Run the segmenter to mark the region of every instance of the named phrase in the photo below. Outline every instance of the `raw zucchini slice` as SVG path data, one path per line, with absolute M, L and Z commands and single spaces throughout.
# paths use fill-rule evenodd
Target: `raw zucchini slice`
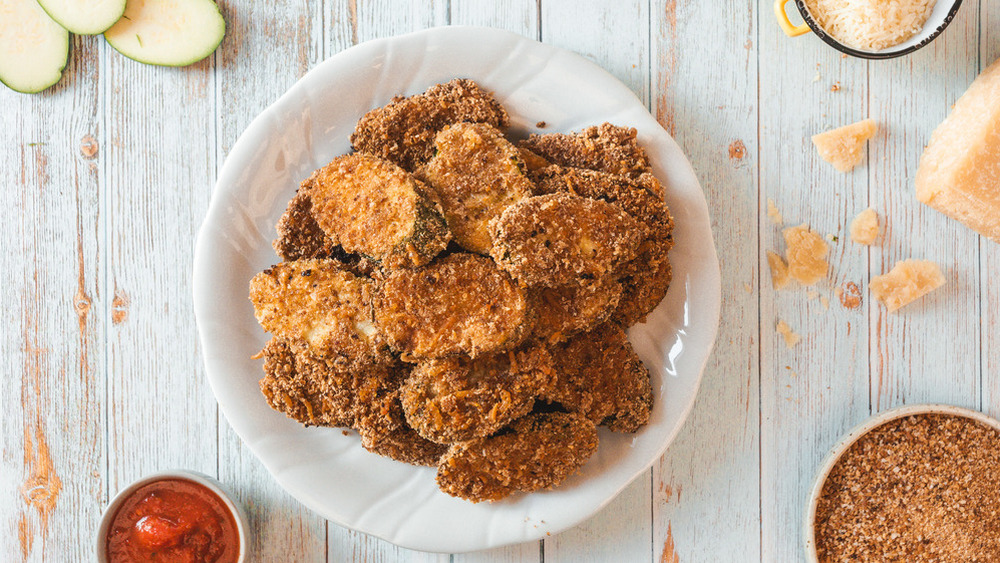
M 24 93 L 36 93 L 53 85 L 59 81 L 68 59 L 69 47 L 69 33 L 49 17 L 35 0 L 0 0 L 0 82 L 16 91 Z
M 225 22 L 216 4 L 210 0 L 128 0 L 124 15 L 116 24 L 103 34 L 111 46 L 127 57 L 143 63 L 165 66 L 186 66 L 201 60 L 212 54 L 221 42 L 225 33 Z
M 94 35 L 102 33 L 115 24 L 124 13 L 126 0 L 37 0 L 50 17 L 71 33 L 83 35 Z

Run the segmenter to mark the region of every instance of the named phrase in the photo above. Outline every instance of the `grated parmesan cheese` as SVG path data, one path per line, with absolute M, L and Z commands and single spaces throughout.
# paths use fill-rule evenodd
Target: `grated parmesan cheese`
M 890 312 L 893 312 L 943 285 L 946 281 L 937 264 L 924 260 L 904 260 L 896 263 L 889 273 L 874 277 L 870 283 L 870 289 L 873 295 L 884 303 Z
M 870 51 L 882 50 L 904 42 L 920 32 L 933 11 L 937 0 L 805 0 L 805 4 L 810 14 L 821 28 L 840 43 L 853 48 Z
M 811 139 L 821 157 L 841 172 L 848 172 L 863 161 L 865 144 L 877 131 L 877 125 L 871 118 L 819 134 L 813 135 Z
M 852 240 L 856 243 L 864 245 L 872 245 L 877 239 L 880 233 L 877 213 L 873 209 L 869 208 L 857 215 L 850 225 L 850 232 Z

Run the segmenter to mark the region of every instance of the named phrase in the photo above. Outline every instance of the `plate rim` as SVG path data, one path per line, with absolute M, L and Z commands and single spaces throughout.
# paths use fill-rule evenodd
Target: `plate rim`
M 361 55 L 366 51 L 385 50 L 392 44 L 442 34 L 474 32 L 526 43 L 572 59 L 609 79 L 637 106 L 643 108 L 644 114 L 664 138 L 676 146 L 690 175 L 696 181 L 700 197 L 695 203 L 698 211 L 703 212 L 708 222 L 707 230 L 710 255 L 704 257 L 711 301 L 703 304 L 709 314 L 698 323 L 707 331 L 705 348 L 694 354 L 698 368 L 693 381 L 693 391 L 680 413 L 679 421 L 657 449 L 654 457 L 587 513 L 576 518 L 574 522 L 546 530 L 554 535 L 576 526 L 599 512 L 640 476 L 656 464 L 679 434 L 695 405 L 702 380 L 717 339 L 721 315 L 721 271 L 711 226 L 711 216 L 704 190 L 688 156 L 676 141 L 649 112 L 649 107 L 623 82 L 599 65 L 570 50 L 502 29 L 479 26 L 438 26 L 397 35 L 372 39 L 345 49 L 326 58 L 293 83 L 285 92 L 253 118 L 230 149 L 219 169 L 206 214 L 198 231 L 195 246 L 192 280 L 194 309 L 205 374 L 215 399 L 226 421 L 244 444 L 264 467 L 281 489 L 318 515 L 341 526 L 379 538 L 405 548 L 434 553 L 462 553 L 538 540 L 546 537 L 544 529 L 535 537 L 502 541 L 486 541 L 487 545 L 463 549 L 435 551 L 422 546 L 407 545 L 381 534 L 365 530 L 326 514 L 309 499 L 303 498 L 288 489 L 258 452 L 256 447 L 234 427 L 219 396 L 209 363 L 210 352 L 214 347 L 204 321 L 205 300 L 209 298 L 205 285 L 199 283 L 210 264 L 206 262 L 214 221 L 224 205 L 221 186 L 233 183 L 236 174 L 230 165 L 234 154 L 246 153 L 252 140 L 268 127 L 274 113 L 291 99 L 296 97 L 313 76 L 319 75 L 336 60 Z

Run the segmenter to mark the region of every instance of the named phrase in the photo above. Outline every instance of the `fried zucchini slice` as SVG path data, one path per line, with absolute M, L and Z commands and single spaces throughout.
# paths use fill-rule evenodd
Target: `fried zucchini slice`
M 441 209 L 426 186 L 407 172 L 392 163 L 365 154 L 352 154 L 336 158 L 328 165 L 316 171 L 304 185 L 304 190 L 312 202 L 312 213 L 322 230 L 340 243 L 345 251 L 368 256 L 389 268 L 419 266 L 425 264 L 446 247 L 451 237 Z
M 353 371 L 338 371 L 322 358 L 314 354 L 303 344 L 272 337 L 260 354 L 264 359 L 265 376 L 258 384 L 270 407 L 292 419 L 307 425 L 345 427 L 355 427 L 359 416 L 367 412 L 368 403 L 358 400 L 359 390 L 383 380 L 395 381 L 394 385 L 398 387 L 400 378 L 391 364 L 374 365 Z
M 636 142 L 636 129 L 615 126 L 609 123 L 605 123 L 598 126 L 590 127 L 574 134 L 553 133 L 540 135 L 534 134 L 519 143 L 519 147 L 526 149 L 555 164 L 601 171 L 635 178 L 652 171 L 647 152 Z
M 619 432 L 635 432 L 649 421 L 653 400 L 649 372 L 630 345 L 622 328 L 613 322 L 607 322 L 590 332 L 581 334 L 553 349 L 556 378 L 555 384 L 540 395 L 543 399 L 560 404 L 569 411 L 578 413 L 595 423 Z
M 410 370 L 397 368 L 394 373 L 394 378 L 368 378 L 358 387 L 356 396 L 359 407 L 355 423 L 361 440 L 362 447 L 371 452 L 402 462 L 416 465 L 435 466 L 448 447 L 425 439 L 407 425 L 400 400 L 400 388 Z
M 603 201 L 589 199 L 565 193 L 555 193 L 530 198 L 508 207 L 500 217 L 491 224 L 494 246 L 491 253 L 498 265 L 527 286 L 556 287 L 583 279 L 594 279 L 604 277 L 635 257 L 637 247 L 646 237 L 646 230 L 640 223 L 619 208 Z
M 441 202 L 448 225 L 456 242 L 466 250 L 487 255 L 492 245 L 488 227 L 489 222 L 510 205 L 532 195 L 532 183 L 525 174 L 517 149 L 504 138 L 501 132 L 488 124 L 474 123 L 459 123 L 444 128 L 437 135 L 435 143 L 436 153 L 421 172 L 423 178 L 434 190 Z
M 441 459 L 437 474 L 437 482 L 440 489 L 450 495 L 474 502 L 501 500 L 515 492 L 530 492 L 558 485 L 575 472 L 593 455 L 598 445 L 598 437 L 595 425 L 582 416 L 560 412 L 530 414 L 515 421 L 508 432 L 502 432 L 494 436 L 454 444 Z
M 301 259 L 332 257 L 337 251 L 338 247 L 337 241 L 326 234 L 319 226 L 312 214 L 312 200 L 301 190 L 290 201 L 285 211 L 276 226 L 278 238 L 273 241 L 272 245 L 276 253 L 285 261 L 293 261 Z
M 525 166 L 525 170 L 529 175 L 533 172 L 547 167 L 551 165 L 549 161 L 530 150 L 523 147 L 518 146 L 517 149 L 520 157 Z
M 466 253 L 456 253 L 439 259 L 427 266 L 412 270 L 398 270 L 388 273 L 377 295 L 375 311 L 376 323 L 393 348 L 402 353 L 405 360 L 442 357 L 461 353 L 472 356 L 514 348 L 530 330 L 526 293 L 487 257 Z
M 425 361 L 418 364 L 402 387 L 401 400 L 408 424 L 423 437 L 436 442 L 446 444 L 488 436 L 514 420 L 530 412 L 537 394 L 552 384 L 552 359 L 545 347 L 534 346 L 473 359 L 461 356 Z
M 369 153 L 393 162 L 411 172 L 430 159 L 433 154 L 435 134 L 449 124 L 464 122 L 485 123 L 502 130 L 509 126 L 509 116 L 491 93 L 484 90 L 472 80 L 457 79 L 446 83 L 433 86 L 424 93 L 406 98 L 396 97 L 386 106 L 369 111 L 358 123 L 351 137 L 351 143 L 356 151 Z
M 316 259 L 280 263 L 256 275 L 250 282 L 250 299 L 254 305 L 256 318 L 263 328 L 279 338 L 304 342 L 313 353 L 321 357 L 337 370 L 351 370 L 388 361 L 391 357 L 382 337 L 378 333 L 372 320 L 372 282 L 343 270 L 336 261 Z
M 610 276 L 593 280 L 584 280 L 580 282 L 553 288 L 539 288 L 530 292 L 531 302 L 535 312 L 534 337 L 550 343 L 562 342 L 578 332 L 589 330 L 608 319 L 619 305 L 622 295 L 622 286 L 615 277 Z
M 673 245 L 673 240 L 669 233 L 665 236 L 659 235 L 650 237 L 640 245 L 637 257 L 622 268 L 619 277 L 623 290 L 622 297 L 618 306 L 613 315 L 614 320 L 625 328 L 639 322 L 645 322 L 647 316 L 661 302 L 668 292 L 672 278 L 672 269 L 668 254 Z

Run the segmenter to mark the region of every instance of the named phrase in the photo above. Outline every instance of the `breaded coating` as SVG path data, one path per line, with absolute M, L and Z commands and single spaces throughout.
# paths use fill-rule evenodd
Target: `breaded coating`
M 542 169 L 551 165 L 549 161 L 530 150 L 523 147 L 517 147 L 518 152 L 521 160 L 524 163 L 526 172 L 530 173 L 534 171 Z
M 650 237 L 640 245 L 638 256 L 622 268 L 619 279 L 623 289 L 622 297 L 618 306 L 613 315 L 614 320 L 624 327 L 645 321 L 648 314 L 655 309 L 667 294 L 672 280 L 672 269 L 668 254 L 673 245 L 673 239 L 668 235 Z
M 555 164 L 595 170 L 637 178 L 644 173 L 652 172 L 647 152 L 636 142 L 636 129 L 614 126 L 606 122 L 601 125 L 587 128 L 577 134 L 567 134 L 555 133 L 540 135 L 534 134 L 520 143 L 520 147 L 531 151 Z
M 541 396 L 545 400 L 558 403 L 570 411 L 579 413 L 595 423 L 619 432 L 635 432 L 649 421 L 653 400 L 649 372 L 630 345 L 622 328 L 615 323 L 607 322 L 590 332 L 581 334 L 551 350 L 555 360 L 556 384 Z
M 260 389 L 272 408 L 306 425 L 346 427 L 355 427 L 359 415 L 366 412 L 370 405 L 358 402 L 358 390 L 377 382 L 398 387 L 401 375 L 389 364 L 375 365 L 354 371 L 346 372 L 333 369 L 326 361 L 312 353 L 305 345 L 273 337 L 265 346 L 260 355 L 264 358 L 265 377 L 260 381 Z
M 435 134 L 447 125 L 463 122 L 486 123 L 500 129 L 506 129 L 509 124 L 509 117 L 506 111 L 496 100 L 491 93 L 484 90 L 471 80 L 457 79 L 446 83 L 433 86 L 424 93 L 406 98 L 398 97 L 386 106 L 369 111 L 358 123 L 351 137 L 351 143 L 355 150 L 372 154 L 393 162 L 412 172 L 433 155 Z
M 598 437 L 595 425 L 582 416 L 560 412 L 531 414 L 515 421 L 508 432 L 502 432 L 494 436 L 454 444 L 441 459 L 437 474 L 437 482 L 442 491 L 450 495 L 475 502 L 500 500 L 515 492 L 530 492 L 558 485 L 575 472 L 592 456 L 598 445 Z
M 277 254 L 285 261 L 292 261 L 311 258 L 326 258 L 334 255 L 338 247 L 337 241 L 328 236 L 319 226 L 312 214 L 312 203 L 310 199 L 305 193 L 300 191 L 291 199 L 285 212 L 275 227 L 279 237 L 273 241 L 272 245 Z
M 388 268 L 420 266 L 427 263 L 446 247 L 451 237 L 441 207 L 429 189 L 410 174 L 392 163 L 369 155 L 351 154 L 334 159 L 330 164 L 318 170 L 304 183 L 302 189 L 312 202 L 312 213 L 322 230 L 341 244 L 345 251 L 364 255 L 381 262 Z
M 531 302 L 536 315 L 534 337 L 550 343 L 562 342 L 578 332 L 589 330 L 608 319 L 618 306 L 622 295 L 622 287 L 615 277 L 609 276 L 593 280 L 588 280 L 554 288 L 538 288 L 530 292 Z
M 263 328 L 277 337 L 293 341 L 304 341 L 314 353 L 339 370 L 357 369 L 372 364 L 384 363 L 390 359 L 389 350 L 375 328 L 372 317 L 372 282 L 344 271 L 335 260 L 300 260 L 276 265 L 256 275 L 250 283 L 250 298 L 254 305 L 256 318 Z
M 363 447 L 370 452 L 389 457 L 395 460 L 416 465 L 435 466 L 448 447 L 426 440 L 407 425 L 400 400 L 400 387 L 407 374 L 407 370 L 397 370 L 398 377 L 392 380 L 369 378 L 357 389 L 358 404 L 362 405 L 356 419 L 356 425 Z
M 461 353 L 473 356 L 514 348 L 530 330 L 526 293 L 510 276 L 498 268 L 490 258 L 468 253 L 457 253 L 443 257 L 422 268 L 389 272 L 377 295 L 375 311 L 376 323 L 393 348 L 402 353 L 405 360 L 442 357 Z
M 530 198 L 508 207 L 500 217 L 491 224 L 494 246 L 491 254 L 499 266 L 509 272 L 523 285 L 553 287 L 567 284 L 582 279 L 593 279 L 603 277 L 635 257 L 638 245 L 646 238 L 646 229 L 637 221 L 619 208 L 603 201 L 589 199 L 565 193 L 555 193 Z
M 419 362 L 401 389 L 401 400 L 408 424 L 422 436 L 437 443 L 451 443 L 489 436 L 513 420 L 530 412 L 536 395 L 553 384 L 552 359 L 545 347 L 535 346 L 472 359 L 462 356 Z
M 642 182 L 618 175 L 567 167 L 551 166 L 533 173 L 537 192 L 548 193 L 567 191 L 584 197 L 603 200 L 616 205 L 649 228 L 650 237 L 640 245 L 637 257 L 622 267 L 618 274 L 621 278 L 623 293 L 619 308 L 615 313 L 615 319 L 625 327 L 645 320 L 647 314 L 657 306 L 668 290 L 672 275 L 668 254 L 673 245 L 673 219 L 661 196 L 657 196 Z
M 435 143 L 435 154 L 419 174 L 432 187 L 440 199 L 453 238 L 463 249 L 487 255 L 492 245 L 488 227 L 489 222 L 510 205 L 532 195 L 532 183 L 525 174 L 517 149 L 507 141 L 499 130 L 487 124 L 477 123 L 460 123 L 446 127 L 438 133 Z

